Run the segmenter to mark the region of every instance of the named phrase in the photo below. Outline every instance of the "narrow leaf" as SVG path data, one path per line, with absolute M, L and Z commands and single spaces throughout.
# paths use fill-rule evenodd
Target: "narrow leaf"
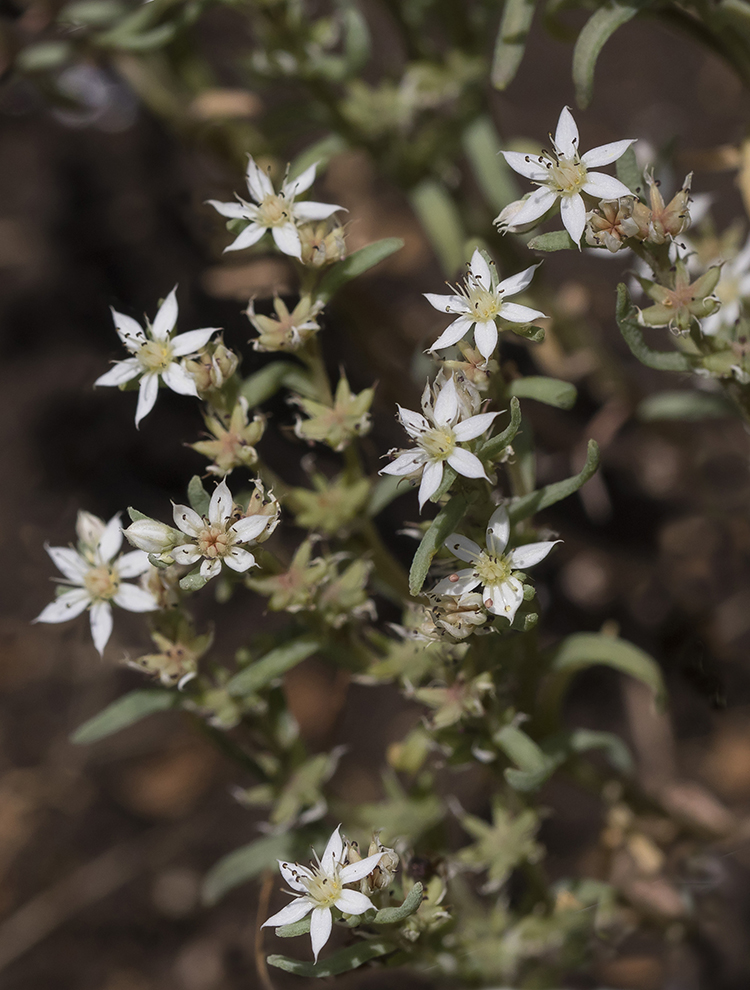
M 307 637 L 283 644 L 248 666 L 231 678 L 226 687 L 227 691 L 234 696 L 244 696 L 256 692 L 320 649 L 320 641 Z
M 491 77 L 492 84 L 499 90 L 505 89 L 514 78 L 522 60 L 526 44 L 526 40 L 533 18 L 536 0 L 506 0 L 499 30 L 495 45 Z
M 518 769 L 510 768 L 505 770 L 504 775 L 507 781 L 514 789 L 524 792 L 528 792 L 536 789 L 549 778 L 554 771 L 564 760 L 564 754 L 557 753 L 553 755 L 546 754 L 525 732 L 515 725 L 508 725 L 494 735 L 493 740 L 509 759 L 515 763 Z
M 413 207 L 447 276 L 452 277 L 461 269 L 465 261 L 464 248 L 466 237 L 461 217 L 456 204 L 449 194 L 438 182 L 429 179 L 423 181 L 412 190 L 410 198 Z
M 736 409 L 723 395 L 700 391 L 682 390 L 680 391 L 667 391 L 649 396 L 638 405 L 636 412 L 638 419 L 647 422 L 663 420 L 698 420 L 710 418 L 719 418 L 736 415 Z
M 566 230 L 562 230 L 542 234 L 530 239 L 527 245 L 529 249 L 541 252 L 554 252 L 571 249 L 578 249 L 578 245 L 575 243 Z
M 529 398 L 562 409 L 571 409 L 575 403 L 577 396 L 577 391 L 574 385 L 565 381 L 539 376 L 530 376 L 512 381 L 508 387 L 509 394 L 522 398 Z
M 288 361 L 275 361 L 262 368 L 245 379 L 240 388 L 240 395 L 247 400 L 249 407 L 254 408 L 261 405 L 273 396 L 280 388 L 286 384 L 291 374 L 304 375 L 302 368 L 298 365 Z
M 659 703 L 664 703 L 666 693 L 661 671 L 657 663 L 647 653 L 630 643 L 621 639 L 597 633 L 579 633 L 566 638 L 556 651 L 550 665 L 550 673 L 570 675 L 593 665 L 605 665 L 635 678 L 650 688 Z
M 317 298 L 326 302 L 344 285 L 353 279 L 361 275 L 403 247 L 404 241 L 399 238 L 385 238 L 364 247 L 354 252 L 341 261 L 333 265 L 323 277 L 317 291 Z
M 401 921 L 417 911 L 423 899 L 423 887 L 421 883 L 417 882 L 411 890 L 401 905 L 396 907 L 389 907 L 379 910 L 372 921 L 373 924 L 382 925 L 396 923 Z
M 295 923 L 281 926 L 275 929 L 275 934 L 279 937 L 286 938 L 309 934 L 311 921 L 311 916 L 307 915 L 306 917 Z
M 293 179 L 299 176 L 309 167 L 314 164 L 319 164 L 318 173 L 337 155 L 346 150 L 347 145 L 343 138 L 335 134 L 330 134 L 304 149 L 292 162 L 289 171 L 289 178 Z
M 593 476 L 599 464 L 599 448 L 595 441 L 590 440 L 588 444 L 587 458 L 583 468 L 579 474 L 559 482 L 550 485 L 514 500 L 509 507 L 508 511 L 511 522 L 516 523 L 542 510 L 571 495 L 575 492 Z
M 218 861 L 205 876 L 202 888 L 202 898 L 204 905 L 213 905 L 231 889 L 257 876 L 267 869 L 277 869 L 277 859 L 293 859 L 296 851 L 295 838 L 293 832 L 264 837 L 233 851 Z
M 199 515 L 207 516 L 210 500 L 210 496 L 206 491 L 199 476 L 195 475 L 189 481 L 187 492 L 190 505 Z
M 355 969 L 372 959 L 382 956 L 394 951 L 396 947 L 393 943 L 383 940 L 358 942 L 358 943 L 335 953 L 326 959 L 315 963 L 306 962 L 279 955 L 271 955 L 267 957 L 267 964 L 300 976 L 319 978 L 333 976 Z
M 179 695 L 174 691 L 142 689 L 132 691 L 118 699 L 96 715 L 81 725 L 71 736 L 71 741 L 75 744 L 90 744 L 117 732 L 137 722 L 151 714 L 176 707 L 179 703 Z
M 638 6 L 618 3 L 611 0 L 596 10 L 586 23 L 580 33 L 575 46 L 573 57 L 573 78 L 576 89 L 576 97 L 578 105 L 582 110 L 589 106 L 593 92 L 594 72 L 599 53 L 606 42 L 617 29 L 634 17 L 638 10 Z
M 438 514 L 433 521 L 422 540 L 416 552 L 411 566 L 409 578 L 410 593 L 415 596 L 419 594 L 422 588 L 434 556 L 463 517 L 468 507 L 467 499 L 461 495 L 455 495 Z
M 510 402 L 510 411 L 511 417 L 509 425 L 500 433 L 486 441 L 478 451 L 477 456 L 484 460 L 492 460 L 501 454 L 515 438 L 521 424 L 521 413 L 519 400 L 514 396 Z
M 688 357 L 678 351 L 654 351 L 646 344 L 642 327 L 634 317 L 635 311 L 625 285 L 619 284 L 617 291 L 616 319 L 623 337 L 634 356 L 646 366 L 660 370 L 681 371 L 692 371 L 692 364 Z
M 513 177 L 513 173 L 500 153 L 501 147 L 494 124 L 489 116 L 484 115 L 476 119 L 464 132 L 462 138 L 463 146 L 475 177 L 489 205 L 498 212 L 511 202 L 519 198 L 519 189 Z
M 366 510 L 368 516 L 374 518 L 400 495 L 410 490 L 410 487 L 401 476 L 383 475 L 373 486 Z
M 633 769 L 633 761 L 629 749 L 620 737 L 613 733 L 584 729 L 578 729 L 571 732 L 566 742 L 572 752 L 581 753 L 596 749 L 602 749 L 613 767 L 623 773 L 631 773 Z
M 179 585 L 181 589 L 190 592 L 200 591 L 206 584 L 209 579 L 197 572 L 187 575 L 179 580 Z

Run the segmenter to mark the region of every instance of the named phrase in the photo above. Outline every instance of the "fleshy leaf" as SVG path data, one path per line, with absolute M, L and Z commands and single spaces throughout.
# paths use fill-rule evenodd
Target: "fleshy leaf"
M 202 898 L 204 905 L 213 905 L 231 889 L 257 876 L 267 869 L 277 870 L 277 859 L 294 859 L 300 840 L 294 833 L 285 833 L 280 835 L 270 835 L 235 850 L 218 861 L 205 876 L 202 888 Z
M 286 938 L 309 934 L 311 921 L 311 917 L 309 914 L 297 922 L 290 924 L 281 926 L 275 929 L 275 934 L 279 937 Z
M 250 408 L 258 407 L 272 397 L 281 387 L 287 387 L 307 397 L 316 397 L 317 393 L 309 378 L 300 366 L 288 361 L 274 361 L 259 370 L 246 378 L 240 388 L 240 395 L 246 399 Z
M 527 37 L 533 18 L 536 0 L 506 0 L 495 46 L 491 76 L 492 83 L 498 90 L 504 90 L 515 77 L 523 57 Z
M 319 978 L 333 976 L 358 968 L 370 960 L 394 951 L 397 945 L 385 940 L 361 942 L 347 948 L 340 950 L 329 957 L 316 963 L 305 962 L 280 955 L 271 955 L 267 957 L 267 964 L 297 975 L 310 978 L 315 977 Z
M 400 906 L 383 908 L 377 912 L 371 923 L 380 925 L 396 923 L 405 919 L 417 911 L 423 899 L 423 887 L 421 883 L 417 882 L 411 890 Z
M 244 696 L 256 692 L 320 649 L 320 641 L 309 637 L 302 639 L 294 640 L 277 647 L 255 662 L 250 664 L 232 678 L 227 685 L 227 691 L 234 696 Z
M 652 395 L 641 401 L 636 410 L 637 417 L 642 421 L 649 422 L 663 420 L 697 420 L 732 416 L 736 414 L 735 408 L 722 394 L 691 390 L 668 391 Z
M 137 722 L 151 714 L 176 707 L 181 702 L 177 692 L 153 689 L 133 690 L 118 699 L 80 726 L 71 736 L 71 741 L 75 744 L 90 744 L 115 733 Z
M 508 387 L 509 393 L 520 398 L 529 398 L 562 409 L 571 409 L 575 403 L 577 396 L 577 391 L 574 385 L 568 382 L 542 376 L 529 376 L 513 380 Z
M 484 460 L 492 460 L 502 453 L 513 441 L 521 425 L 521 413 L 518 398 L 512 397 L 510 403 L 511 420 L 507 427 L 500 433 L 486 441 L 478 451 L 478 456 Z
M 593 91 L 594 72 L 599 53 L 606 42 L 616 30 L 635 16 L 639 9 L 639 5 L 626 5 L 609 0 L 590 17 L 579 34 L 573 54 L 573 78 L 576 90 L 576 99 L 579 107 L 584 110 L 590 103 Z
M 489 205 L 498 212 L 511 202 L 519 198 L 519 191 L 511 170 L 500 153 L 501 145 L 492 119 L 485 115 L 476 119 L 463 133 L 463 146 L 475 177 Z
M 554 252 L 571 249 L 577 249 L 578 247 L 566 230 L 561 230 L 541 234 L 529 240 L 527 246 L 529 249 L 541 252 Z
M 466 236 L 460 214 L 454 201 L 439 183 L 430 179 L 423 181 L 412 190 L 410 197 L 412 205 L 447 276 L 452 277 L 461 269 L 465 262 L 464 247 Z
M 316 294 L 318 299 L 327 302 L 343 285 L 367 271 L 403 247 L 404 241 L 399 238 L 386 238 L 368 245 L 354 252 L 344 259 L 333 265 L 323 277 Z
M 468 503 L 465 497 L 461 495 L 455 495 L 445 506 L 434 519 L 422 540 L 415 554 L 410 570 L 409 581 L 411 595 L 418 595 L 422 588 L 434 556 L 447 538 L 456 528 L 468 508 Z
M 189 481 L 187 492 L 188 498 L 190 505 L 199 515 L 206 516 L 208 512 L 210 497 L 206 491 L 199 476 L 195 475 Z
M 179 584 L 181 589 L 189 592 L 200 591 L 206 584 L 208 579 L 196 571 L 196 572 L 187 575 L 180 579 Z
M 515 763 L 518 769 L 510 768 L 505 770 L 504 775 L 510 786 L 519 791 L 530 792 L 541 786 L 564 760 L 565 756 L 561 753 L 547 754 L 522 730 L 514 725 L 509 725 L 496 732 L 492 739 L 509 759 Z
M 617 299 L 616 316 L 618 325 L 623 337 L 634 356 L 642 363 L 647 366 L 658 370 L 681 371 L 692 371 L 692 364 L 688 357 L 676 350 L 668 351 L 655 351 L 646 344 L 642 326 L 634 319 L 635 311 L 625 285 L 619 284 L 617 291 Z
M 589 439 L 586 462 L 580 473 L 567 479 L 547 486 L 515 500 L 510 504 L 508 511 L 511 522 L 516 523 L 542 510 L 571 495 L 575 492 L 593 476 L 599 464 L 599 448 L 595 441 Z

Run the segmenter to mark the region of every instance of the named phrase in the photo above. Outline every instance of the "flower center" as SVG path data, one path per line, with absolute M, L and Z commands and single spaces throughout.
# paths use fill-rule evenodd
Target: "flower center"
M 336 875 L 332 877 L 318 870 L 314 870 L 313 878 L 300 877 L 301 881 L 306 887 L 310 898 L 315 901 L 317 906 L 323 908 L 331 908 L 341 895 L 343 888 L 340 878 Z
M 584 164 L 574 159 L 562 158 L 549 169 L 551 182 L 562 194 L 571 195 L 578 193 L 586 181 L 587 170 Z
M 200 534 L 197 539 L 197 546 L 203 556 L 212 559 L 222 557 L 226 555 L 234 544 L 234 540 L 231 534 L 222 527 L 212 525 L 205 528 Z
M 471 310 L 471 315 L 478 321 L 482 322 L 493 320 L 498 316 L 501 303 L 498 296 L 484 288 L 477 282 L 467 283 L 466 297 Z
M 140 348 L 137 354 L 137 359 L 145 371 L 150 372 L 164 372 L 172 361 L 172 345 L 167 341 L 150 340 Z
M 89 570 L 84 577 L 84 584 L 93 600 L 109 600 L 115 595 L 119 587 L 120 579 L 116 570 L 112 566 L 103 565 Z
M 473 568 L 475 574 L 481 581 L 483 586 L 498 586 L 506 582 L 512 573 L 512 568 L 508 558 L 503 555 L 493 556 L 483 551 L 478 558 L 474 561 Z
M 273 194 L 265 197 L 259 207 L 256 222 L 261 226 L 270 227 L 283 225 L 291 221 L 289 204 L 285 198 L 279 195 Z
M 428 455 L 431 460 L 435 461 L 439 461 L 447 459 L 453 451 L 456 445 L 456 440 L 453 430 L 449 428 L 438 427 L 428 429 L 420 438 L 418 442 Z

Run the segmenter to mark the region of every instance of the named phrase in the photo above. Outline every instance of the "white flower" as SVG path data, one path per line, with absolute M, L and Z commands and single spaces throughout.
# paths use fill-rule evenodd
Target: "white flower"
M 523 588 L 522 583 L 515 571 L 525 569 L 542 561 L 558 541 L 547 541 L 527 544 L 504 554 L 510 534 L 510 524 L 506 508 L 501 506 L 493 514 L 488 522 L 486 551 L 466 537 L 454 533 L 449 536 L 444 544 L 456 557 L 471 564 L 470 568 L 461 570 L 440 581 L 430 593 L 431 596 L 462 596 L 483 585 L 482 597 L 487 610 L 496 615 L 506 617 L 511 623 L 523 599 Z
M 345 915 L 360 915 L 372 908 L 369 897 L 360 891 L 346 888 L 346 884 L 358 883 L 375 869 L 386 851 L 378 852 L 354 863 L 344 865 L 345 849 L 339 826 L 331 836 L 321 859 L 316 858 L 316 863 L 309 868 L 300 865 L 279 861 L 280 872 L 294 893 L 294 900 L 263 923 L 262 927 L 278 927 L 299 921 L 311 912 L 310 932 L 313 951 L 316 963 L 320 951 L 328 940 L 332 929 L 332 908 L 336 907 Z
M 269 178 L 250 157 L 246 177 L 248 189 L 254 203 L 249 203 L 239 198 L 237 203 L 224 203 L 213 200 L 207 202 L 226 218 L 250 220 L 249 224 L 230 245 L 225 248 L 225 252 L 245 249 L 256 243 L 269 229 L 279 250 L 290 256 L 301 259 L 301 245 L 297 224 L 325 219 L 344 208 L 337 205 L 314 202 L 295 202 L 296 197 L 309 189 L 315 179 L 316 163 L 309 167 L 295 180 L 283 182 L 280 192 L 276 194 Z
M 443 478 L 443 466 L 446 461 L 457 473 L 469 478 L 482 478 L 488 480 L 484 467 L 477 456 L 458 444 L 478 438 L 488 429 L 499 412 L 477 414 L 461 421 L 461 407 L 455 383 L 452 375 L 440 388 L 434 401 L 428 383 L 422 397 L 423 415 L 398 406 L 400 423 L 417 445 L 416 449 L 390 452 L 399 454 L 395 460 L 379 473 L 400 476 L 422 476 L 418 497 L 420 509 L 439 488 Z
M 153 595 L 136 585 L 124 583 L 124 579 L 138 577 L 149 569 L 148 554 L 139 550 L 118 556 L 122 541 L 122 532 L 119 513 L 106 523 L 89 513 L 80 512 L 77 524 L 80 551 L 67 547 L 45 547 L 48 553 L 65 578 L 61 583 L 74 586 L 61 594 L 37 616 L 34 622 L 57 623 L 76 617 L 89 607 L 91 632 L 96 649 L 101 655 L 112 631 L 112 615 L 111 602 L 131 612 L 147 612 L 156 610 L 159 606 Z
M 216 487 L 210 499 L 207 518 L 202 516 L 186 505 L 173 504 L 173 520 L 180 531 L 192 540 L 168 550 L 169 554 L 177 564 L 192 565 L 201 560 L 200 575 L 208 580 L 219 574 L 223 562 L 234 571 L 242 573 L 257 565 L 253 554 L 241 545 L 254 543 L 266 531 L 269 535 L 278 521 L 278 511 L 268 515 L 269 504 L 262 507 L 267 511 L 244 515 L 234 504 L 232 495 L 225 481 L 221 481 Z M 125 533 L 130 539 L 132 526 Z M 251 506 L 257 501 L 253 497 Z
M 578 149 L 579 139 L 577 126 L 569 109 L 564 107 L 559 118 L 553 143 L 554 155 L 544 152 L 539 157 L 517 152 L 502 152 L 510 167 L 536 184 L 538 188 L 516 209 L 513 203 L 495 220 L 504 229 L 516 229 L 539 220 L 559 198 L 562 222 L 572 239 L 579 245 L 586 223 L 586 206 L 581 195 L 582 191 L 598 200 L 613 200 L 634 194 L 622 182 L 611 176 L 588 170 L 610 164 L 620 158 L 632 143 L 633 139 L 618 141 L 594 148 L 581 156 Z
M 739 320 L 744 302 L 750 298 L 750 236 L 736 256 L 722 265 L 720 277 L 714 291 L 721 304 L 721 309 L 700 320 L 703 334 L 714 336 L 723 328 L 731 327 Z
M 95 385 L 106 386 L 120 386 L 141 375 L 135 421 L 136 427 L 155 404 L 160 380 L 175 393 L 198 397 L 195 380 L 176 359 L 199 352 L 218 328 L 204 328 L 173 336 L 178 314 L 175 286 L 161 305 L 152 324 L 147 323 L 145 332 L 136 320 L 112 309 L 116 331 L 132 357 L 115 363 L 110 370 L 96 380 Z
M 490 268 L 479 250 L 475 249 L 463 287 L 458 287 L 458 295 L 443 295 L 424 293 L 425 297 L 435 309 L 459 316 L 447 328 L 429 350 L 433 351 L 445 348 L 457 343 L 474 326 L 474 337 L 476 345 L 485 360 L 489 360 L 497 345 L 498 331 L 496 320 L 500 318 L 516 324 L 527 324 L 534 320 L 546 316 L 542 312 L 517 304 L 504 301 L 528 288 L 538 264 L 501 282 L 493 290 Z

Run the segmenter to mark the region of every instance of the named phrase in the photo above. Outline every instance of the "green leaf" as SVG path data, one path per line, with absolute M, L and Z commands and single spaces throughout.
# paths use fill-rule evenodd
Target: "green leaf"
M 210 500 L 210 496 L 206 491 L 199 476 L 195 475 L 189 481 L 187 492 L 190 506 L 200 515 L 207 516 Z
M 489 116 L 483 115 L 475 120 L 463 133 L 462 138 L 463 146 L 475 177 L 489 205 L 498 211 L 519 197 L 519 191 L 511 170 L 500 153 L 501 147 L 494 124 Z
M 294 158 L 289 168 L 289 178 L 293 179 L 299 176 L 309 167 L 314 164 L 318 164 L 320 168 L 324 168 L 334 157 L 347 149 L 347 144 L 343 138 L 336 134 L 330 134 L 311 145 Z
M 278 937 L 285 938 L 309 934 L 310 930 L 311 916 L 307 915 L 306 917 L 297 922 L 290 924 L 281 926 L 275 929 L 275 933 Z
M 349 4 L 343 12 L 344 44 L 344 52 L 346 68 L 349 75 L 358 74 L 368 61 L 371 51 L 370 33 L 367 22 L 360 10 L 355 6 Z
M 328 958 L 317 963 L 305 962 L 280 955 L 271 955 L 266 958 L 268 964 L 293 974 L 309 978 L 314 977 L 320 978 L 338 975 L 357 968 L 370 960 L 395 951 L 396 947 L 393 943 L 385 940 L 361 942 L 339 951 Z
M 390 924 L 399 922 L 405 919 L 417 911 L 423 900 L 423 887 L 421 883 L 417 882 L 411 890 L 401 905 L 396 907 L 389 907 L 379 910 L 370 923 L 379 925 Z
M 633 145 L 631 145 L 617 161 L 615 166 L 617 178 L 622 182 L 636 195 L 638 195 L 638 190 L 643 187 L 643 173 L 638 165 Z
M 209 579 L 203 576 L 198 572 L 195 572 L 187 575 L 180 579 L 179 584 L 180 588 L 186 591 L 191 592 L 200 591 L 206 584 Z
M 132 523 L 133 522 L 146 519 L 151 519 L 147 515 L 132 507 L 129 506 L 127 510 Z
M 619 284 L 617 291 L 616 319 L 621 333 L 632 353 L 640 362 L 649 367 L 659 370 L 682 371 L 692 371 L 692 364 L 688 357 L 678 351 L 654 351 L 646 344 L 642 327 L 634 317 L 635 311 L 625 285 Z
M 633 772 L 633 761 L 629 749 L 620 737 L 613 733 L 584 729 L 577 729 L 568 734 L 566 744 L 573 753 L 581 753 L 596 749 L 603 750 L 609 761 L 614 768 L 625 774 Z
M 118 699 L 80 726 L 71 736 L 71 742 L 78 745 L 90 744 L 117 732 L 137 722 L 151 714 L 167 710 L 178 706 L 180 699 L 177 692 L 157 689 L 133 690 Z
M 403 483 L 403 476 L 382 475 L 373 486 L 366 509 L 367 515 L 371 518 L 375 517 L 400 495 L 411 490 L 409 485 Z
M 542 252 L 554 252 L 571 249 L 577 249 L 578 246 L 565 229 L 542 234 L 530 239 L 527 245 L 529 249 Z
M 658 703 L 663 705 L 666 698 L 666 691 L 661 671 L 657 663 L 645 652 L 627 641 L 599 633 L 579 633 L 567 637 L 555 651 L 549 667 L 551 676 L 559 675 L 564 688 L 575 673 L 594 665 L 604 665 L 633 677 L 645 684 L 653 693 Z
M 600 52 L 606 42 L 616 30 L 635 16 L 640 5 L 627 5 L 610 1 L 594 12 L 582 29 L 576 43 L 573 56 L 573 78 L 578 106 L 582 109 L 587 108 L 592 98 L 595 66 Z
M 529 792 L 541 786 L 564 760 L 564 754 L 556 753 L 551 755 L 546 753 L 524 732 L 516 725 L 507 725 L 493 735 L 493 741 L 519 769 L 507 768 L 504 772 L 505 779 L 516 791 Z
M 58 16 L 58 21 L 70 24 L 79 24 L 97 27 L 102 27 L 111 23 L 126 12 L 126 8 L 116 0 L 79 0 L 64 7 Z
M 514 439 L 520 427 L 522 418 L 518 398 L 512 397 L 510 403 L 510 411 L 511 417 L 509 425 L 500 433 L 486 441 L 478 451 L 477 456 L 484 460 L 492 460 L 502 453 Z
M 571 409 L 575 403 L 577 396 L 577 390 L 571 383 L 541 376 L 530 376 L 512 381 L 508 387 L 508 394 L 522 398 L 529 398 L 562 409 Z
M 386 238 L 368 245 L 354 252 L 332 266 L 322 278 L 316 294 L 318 299 L 326 302 L 344 285 L 353 279 L 361 275 L 403 247 L 404 241 L 400 238 Z
M 455 495 L 445 506 L 434 519 L 422 540 L 415 554 L 411 567 L 409 577 L 410 593 L 415 596 L 419 594 L 422 588 L 434 556 L 462 519 L 468 508 L 468 501 L 463 495 Z
M 320 642 L 310 637 L 287 642 L 276 648 L 254 663 L 250 664 L 229 680 L 226 690 L 233 696 L 244 696 L 256 692 L 320 649 Z
M 16 59 L 16 66 L 23 72 L 44 72 L 57 69 L 67 62 L 72 54 L 72 49 L 69 43 L 65 41 L 56 41 L 52 40 L 29 45 L 20 51 Z
M 410 197 L 412 206 L 447 276 L 452 277 L 461 269 L 465 261 L 464 248 L 466 237 L 461 217 L 456 204 L 444 187 L 436 181 L 427 179 L 417 185 L 412 191 Z
M 141 34 L 128 34 L 122 33 L 117 28 L 95 39 L 96 44 L 102 47 L 109 47 L 127 51 L 149 51 L 165 46 L 174 38 L 177 30 L 176 23 L 166 23 Z
M 595 441 L 589 440 L 588 444 L 586 461 L 580 473 L 572 477 L 550 485 L 514 500 L 509 506 L 508 511 L 511 522 L 516 523 L 542 510 L 571 495 L 590 479 L 597 469 L 599 462 L 599 448 Z
M 252 879 L 268 869 L 277 869 L 277 859 L 293 859 L 296 853 L 298 841 L 293 833 L 286 833 L 279 835 L 270 835 L 235 850 L 218 861 L 205 876 L 202 888 L 202 902 L 209 906 L 214 904 L 230 890 L 239 885 Z
M 304 395 L 315 395 L 309 380 L 301 366 L 288 361 L 274 361 L 246 378 L 240 387 L 240 395 L 246 399 L 250 408 L 258 407 L 268 400 L 282 387 L 291 388 Z
M 526 44 L 526 40 L 533 18 L 536 0 L 506 0 L 495 47 L 491 75 L 492 84 L 499 90 L 504 90 L 514 78 L 522 60 Z
M 682 390 L 678 391 L 667 391 L 649 396 L 638 405 L 636 412 L 637 418 L 646 422 L 665 420 L 696 420 L 734 416 L 736 412 L 735 407 L 721 394 L 699 391 Z

